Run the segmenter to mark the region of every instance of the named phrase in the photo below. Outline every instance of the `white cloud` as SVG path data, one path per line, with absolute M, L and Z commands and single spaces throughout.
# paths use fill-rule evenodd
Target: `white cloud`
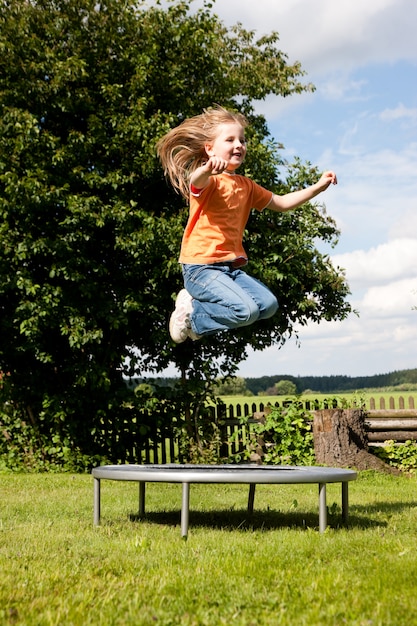
M 369 96 L 364 96 L 362 92 L 365 85 L 367 85 L 367 81 L 363 79 L 359 80 L 354 80 L 348 75 L 337 73 L 328 78 L 324 79 L 322 83 L 318 88 L 318 94 L 329 100 L 344 100 L 344 104 L 355 101 L 365 101 L 369 99 Z
M 341 374 L 351 376 L 370 375 L 404 369 L 416 368 L 417 336 L 417 311 L 410 311 L 406 314 L 375 317 L 371 311 L 363 310 L 358 317 L 352 314 L 346 321 L 315 324 L 300 329 L 300 347 L 292 339 L 280 349 L 273 347 L 260 352 L 250 351 L 249 358 L 239 367 L 239 375 L 247 377 L 259 377 L 264 375 L 285 374 L 305 376 L 309 375 L 320 376 Z
M 367 292 L 362 302 L 363 308 L 374 319 L 378 317 L 389 317 L 398 318 L 410 316 L 410 312 L 416 300 L 415 294 L 417 290 L 417 275 L 415 277 L 398 281 L 384 285 L 371 287 Z
M 214 11 L 228 26 L 240 22 L 249 30 L 257 30 L 259 34 L 268 33 L 274 30 L 279 32 L 281 49 L 289 55 L 289 62 L 300 60 L 309 74 L 316 76 L 343 68 L 347 70 L 372 62 L 388 62 L 393 63 L 399 60 L 417 60 L 417 49 L 415 43 L 415 25 L 417 21 L 417 3 L 413 0 L 340 0 L 317 0 L 313 2 L 305 0 L 287 0 L 281 3 L 274 0 L 244 0 L 225 2 L 218 0 L 214 5 Z M 201 6 L 202 1 L 194 3 L 196 7 Z
M 360 248 L 366 250 L 381 243 L 386 243 L 392 238 L 417 238 L 417 144 L 412 144 L 399 150 L 385 149 L 374 151 L 357 146 L 349 151 L 345 149 L 336 152 L 328 148 L 324 150 L 318 161 L 319 166 L 323 168 L 332 167 L 337 172 L 339 184 L 325 193 L 323 199 L 342 232 L 340 249 L 355 251 Z M 344 259 L 341 264 L 345 266 Z
M 417 199 L 416 197 L 411 203 L 410 207 L 405 209 L 400 213 L 389 231 L 389 235 L 393 238 L 400 238 L 407 237 L 411 233 L 417 234 Z M 417 274 L 417 267 L 416 272 Z
M 384 122 L 388 122 L 400 120 L 404 120 L 413 124 L 417 124 L 417 108 L 408 108 L 401 103 L 399 103 L 397 107 L 393 109 L 386 109 L 382 111 L 379 117 Z
M 389 284 L 394 280 L 405 279 L 413 279 L 417 289 L 417 238 L 409 238 L 397 239 L 379 245 L 368 250 L 357 250 L 339 255 L 332 255 L 333 264 L 345 268 L 348 281 L 351 285 L 360 288 L 366 285 L 374 285 L 382 283 L 388 283 L 387 287 L 392 289 Z

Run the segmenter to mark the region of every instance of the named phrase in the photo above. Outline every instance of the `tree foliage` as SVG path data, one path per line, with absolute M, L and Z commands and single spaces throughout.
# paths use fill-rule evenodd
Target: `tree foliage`
M 253 217 L 245 242 L 252 260 L 249 270 L 269 285 L 280 300 L 280 314 L 264 323 L 193 345 L 174 346 L 168 336 L 167 321 L 182 280 L 177 258 L 187 210 L 182 201 L 166 184 L 155 151 L 156 142 L 168 129 L 216 102 L 242 110 L 251 120 L 249 156 L 244 170 L 259 182 L 279 193 L 310 183 L 317 175 L 316 169 L 299 161 L 287 165 L 280 156 L 279 145 L 271 139 L 264 118 L 254 113 L 253 102 L 272 94 L 287 97 L 313 88 L 302 82 L 303 72 L 298 63 L 290 65 L 279 47 L 276 32 L 260 38 L 240 25 L 227 30 L 208 4 L 191 15 L 189 1 L 170 3 L 166 9 L 132 0 L 0 0 L 0 308 L 2 395 L 45 435 L 58 433 L 69 446 L 74 440 L 92 453 L 109 449 L 100 434 L 103 419 L 131 419 L 132 403 L 122 377 L 152 368 L 156 373 L 173 361 L 191 381 L 191 386 L 182 388 L 178 403 L 187 403 L 198 388 L 202 393 L 219 372 L 232 373 L 249 345 L 257 349 L 284 341 L 296 323 L 344 318 L 350 310 L 345 300 L 348 290 L 342 272 L 315 248 L 317 239 L 336 244 L 338 233 L 333 220 L 317 205 L 286 215 L 261 214 Z
M 297 389 L 295 384 L 289 380 L 284 379 L 275 383 L 274 387 L 276 395 L 280 395 L 287 396 L 295 395 L 297 393 Z
M 241 377 L 237 376 L 233 376 L 217 380 L 214 388 L 214 392 L 216 396 L 226 396 L 230 395 L 249 396 L 254 395 L 249 391 L 247 389 L 245 379 Z

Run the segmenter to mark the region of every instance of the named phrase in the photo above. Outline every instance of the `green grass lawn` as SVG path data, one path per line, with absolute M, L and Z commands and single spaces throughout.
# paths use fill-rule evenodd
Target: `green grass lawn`
M 187 542 L 180 537 L 181 485 L 153 484 L 147 485 L 147 518 L 141 522 L 134 518 L 138 503 L 138 484 L 102 481 L 102 526 L 92 526 L 93 479 L 87 475 L 0 474 L 0 625 L 165 626 L 261 626 L 265 625 L 312 626 L 318 625 L 397 626 L 417 624 L 417 562 L 416 547 L 417 525 L 417 479 L 364 472 L 350 486 L 350 521 L 347 527 L 340 526 L 340 485 L 328 485 L 329 527 L 324 534 L 318 534 L 318 485 L 258 485 L 253 519 L 246 511 L 248 488 L 243 485 L 191 485 L 190 530 Z

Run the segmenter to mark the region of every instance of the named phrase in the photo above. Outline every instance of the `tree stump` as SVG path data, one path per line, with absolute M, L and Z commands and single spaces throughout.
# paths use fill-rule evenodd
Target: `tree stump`
M 368 451 L 368 443 L 365 425 L 366 412 L 361 409 L 327 409 L 314 411 L 313 432 L 316 463 L 324 465 L 338 467 L 350 467 L 360 470 L 373 469 L 389 473 L 398 474 L 399 470 L 388 465 Z

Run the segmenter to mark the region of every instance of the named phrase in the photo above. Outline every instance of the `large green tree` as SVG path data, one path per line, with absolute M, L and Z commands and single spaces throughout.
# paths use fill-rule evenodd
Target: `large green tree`
M 255 114 L 254 102 L 272 93 L 285 97 L 313 88 L 304 82 L 300 64 L 289 65 L 286 55 L 279 50 L 277 33 L 259 38 L 239 25 L 228 30 L 213 12 L 210 4 L 192 14 L 189 1 L 150 6 L 135 0 L 0 0 L 0 364 L 3 398 L 22 410 L 35 426 L 47 433 L 63 433 L 69 442 L 94 442 L 88 449 L 102 451 L 107 444 L 98 437 L 103 420 L 111 420 L 127 410 L 123 374 L 140 374 L 151 367 L 156 373 L 172 362 L 197 381 L 234 371 L 249 345 L 259 349 L 286 340 L 296 323 L 344 318 L 350 310 L 346 300 L 348 289 L 341 271 L 316 249 L 317 239 L 335 244 L 338 234 L 333 220 L 317 205 L 284 216 L 266 212 L 251 218 L 246 244 L 251 256 L 250 273 L 263 279 L 279 297 L 280 312 L 272 319 L 229 335 L 222 335 L 194 344 L 172 345 L 166 326 L 181 279 L 177 258 L 188 209 L 166 183 L 155 153 L 156 142 L 168 129 L 214 103 L 240 109 L 251 119 L 250 146 L 245 172 L 278 193 L 310 183 L 317 177 L 316 169 L 300 162 L 284 164 L 277 144 L 271 139 L 264 118 Z

